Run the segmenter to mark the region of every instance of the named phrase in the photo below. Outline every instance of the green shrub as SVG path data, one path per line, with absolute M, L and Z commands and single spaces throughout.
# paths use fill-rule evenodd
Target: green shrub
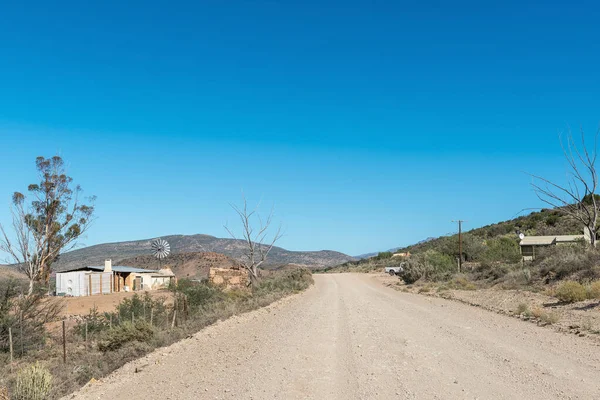
M 406 262 L 402 278 L 407 284 L 411 284 L 421 279 L 432 281 L 443 281 L 448 280 L 457 269 L 456 263 L 452 257 L 434 250 L 427 250 L 426 252 L 411 256 Z
M 482 255 L 482 260 L 489 263 L 496 262 L 518 263 L 521 260 L 521 256 L 519 246 L 516 240 L 506 237 L 497 237 L 497 238 L 486 240 L 486 249 Z
M 555 296 L 561 301 L 570 303 L 575 302 L 581 301 L 586 299 L 587 295 L 585 287 L 579 283 L 574 281 L 565 281 L 559 285 L 556 289 Z
M 305 268 L 293 268 L 295 269 L 284 270 L 262 279 L 253 289 L 253 293 L 260 295 L 271 292 L 286 292 L 293 293 L 301 291 L 309 287 L 314 282 L 310 271 Z
M 22 281 L 11 279 L 0 279 L 0 352 L 9 352 L 8 329 L 12 328 L 13 333 L 13 348 L 23 348 L 25 352 L 43 347 L 46 342 L 47 336 L 46 324 L 56 320 L 63 306 L 59 299 L 49 299 L 46 292 L 37 286 L 31 296 L 20 296 L 21 293 L 27 293 L 27 287 Z M 23 335 L 14 335 L 16 331 L 22 331 Z
M 560 219 L 560 217 L 559 216 L 555 214 L 550 214 L 552 215 L 547 216 L 545 220 L 546 224 L 550 226 L 555 226 L 558 222 Z
M 84 316 L 78 323 L 75 328 L 76 332 L 80 334 L 83 338 L 85 336 L 86 326 L 87 322 L 87 329 L 88 335 L 91 334 L 100 332 L 109 328 L 109 322 L 105 316 L 105 315 L 98 312 L 97 307 L 94 306 L 89 312 L 88 315 Z
M 104 332 L 104 333 L 98 342 L 98 349 L 103 352 L 112 351 L 117 350 L 127 343 L 134 342 L 140 342 L 145 343 L 150 341 L 153 339 L 155 331 L 149 324 L 144 321 L 137 321 L 133 323 L 127 321 L 115 326 Z
M 35 363 L 35 364 L 25 367 L 18 372 L 14 391 L 13 398 L 17 400 L 44 400 L 48 398 L 52 385 L 52 377 L 49 371 L 38 362 Z
M 178 292 L 185 294 L 190 309 L 194 311 L 210 303 L 225 299 L 226 296 L 220 288 L 209 283 L 185 282 L 188 280 L 182 280 L 178 286 Z
M 144 294 L 140 296 L 139 294 L 135 293 L 132 297 L 124 299 L 118 304 L 116 314 L 113 319 L 113 325 L 117 316 L 119 323 L 132 320 L 132 313 L 135 321 L 142 319 L 149 321 L 151 309 L 152 309 L 154 320 L 158 321 L 163 319 L 166 311 L 165 298 L 161 297 L 157 298 L 153 297 L 149 292 L 144 292 Z M 109 316 L 106 314 L 105 319 Z

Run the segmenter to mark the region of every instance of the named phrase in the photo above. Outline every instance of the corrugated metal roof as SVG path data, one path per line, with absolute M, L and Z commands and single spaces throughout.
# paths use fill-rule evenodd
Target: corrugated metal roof
M 585 239 L 584 235 L 558 235 L 554 236 L 530 236 L 526 237 L 520 241 L 520 246 L 527 245 L 550 245 L 558 243 L 565 243 L 574 242 L 578 240 L 583 240 Z
M 112 270 L 116 272 L 129 273 L 159 273 L 159 270 L 151 270 L 145 269 L 126 266 L 112 266 Z M 106 268 L 103 266 L 87 266 L 85 267 L 74 268 L 69 270 L 61 271 L 59 272 L 68 272 L 85 270 L 89 270 L 101 272 Z
M 557 235 L 556 238 L 557 243 L 564 242 L 571 242 L 579 240 L 584 240 L 586 236 L 582 235 Z
M 530 237 L 526 237 L 520 241 L 520 245 L 522 246 L 527 245 L 551 245 L 556 243 L 556 236 L 528 236 Z
M 159 271 L 157 270 L 151 270 L 145 269 L 126 266 L 112 266 L 112 270 L 116 272 L 131 273 L 156 273 Z M 103 266 L 89 266 L 88 268 L 95 270 L 104 271 L 105 267 Z

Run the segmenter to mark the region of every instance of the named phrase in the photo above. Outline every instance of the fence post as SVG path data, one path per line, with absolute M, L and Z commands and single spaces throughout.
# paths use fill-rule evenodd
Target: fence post
M 168 329 L 169 327 L 169 315 L 168 310 L 169 309 L 165 308 L 165 315 L 166 320 L 165 329 Z
M 62 327 L 63 345 L 63 363 L 66 363 L 66 335 L 65 320 L 63 320 L 62 323 Z
M 133 325 L 135 321 L 134 313 L 132 310 L 131 321 Z
M 88 338 L 88 321 L 86 321 L 85 326 L 85 346 L 87 350 L 88 344 L 87 346 Z
M 177 310 L 175 308 L 173 318 L 171 326 L 171 329 L 173 329 L 175 325 L 176 321 Z
M 145 322 L 146 319 L 146 304 L 144 301 L 143 306 L 143 316 Z
M 153 308 L 151 308 L 150 311 L 150 324 L 152 327 L 153 323 Z
M 12 332 L 12 328 L 10 327 L 8 328 L 9 336 L 9 341 L 10 355 L 10 359 L 11 371 L 12 373 L 13 363 L 13 349 Z
M 23 311 L 20 311 L 20 334 L 21 352 L 21 356 L 22 358 L 24 354 L 24 350 L 23 331 Z
M 188 305 L 187 296 L 183 298 L 184 304 L 184 320 L 187 322 L 189 316 L 189 312 Z

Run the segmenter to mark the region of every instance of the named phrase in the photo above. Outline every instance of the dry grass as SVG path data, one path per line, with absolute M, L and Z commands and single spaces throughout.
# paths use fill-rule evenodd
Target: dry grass
M 574 281 L 564 281 L 556 288 L 555 293 L 556 298 L 564 302 L 571 303 L 585 300 L 587 297 L 587 292 L 585 287 L 579 283 Z
M 524 303 L 520 303 L 517 308 L 516 313 L 518 315 L 529 315 L 530 313 L 529 307 L 528 305 Z
M 532 316 L 542 322 L 548 324 L 554 324 L 558 322 L 560 318 L 559 318 L 558 314 L 552 312 L 548 312 L 538 307 L 531 309 L 531 316 Z
M 587 288 L 587 297 L 590 299 L 600 299 L 600 281 L 593 281 L 595 282 L 591 282 Z

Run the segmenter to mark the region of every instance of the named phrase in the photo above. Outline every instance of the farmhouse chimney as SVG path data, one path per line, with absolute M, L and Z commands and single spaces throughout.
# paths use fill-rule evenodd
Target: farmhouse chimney
M 104 272 L 112 272 L 112 260 L 110 259 L 106 259 L 105 262 Z

